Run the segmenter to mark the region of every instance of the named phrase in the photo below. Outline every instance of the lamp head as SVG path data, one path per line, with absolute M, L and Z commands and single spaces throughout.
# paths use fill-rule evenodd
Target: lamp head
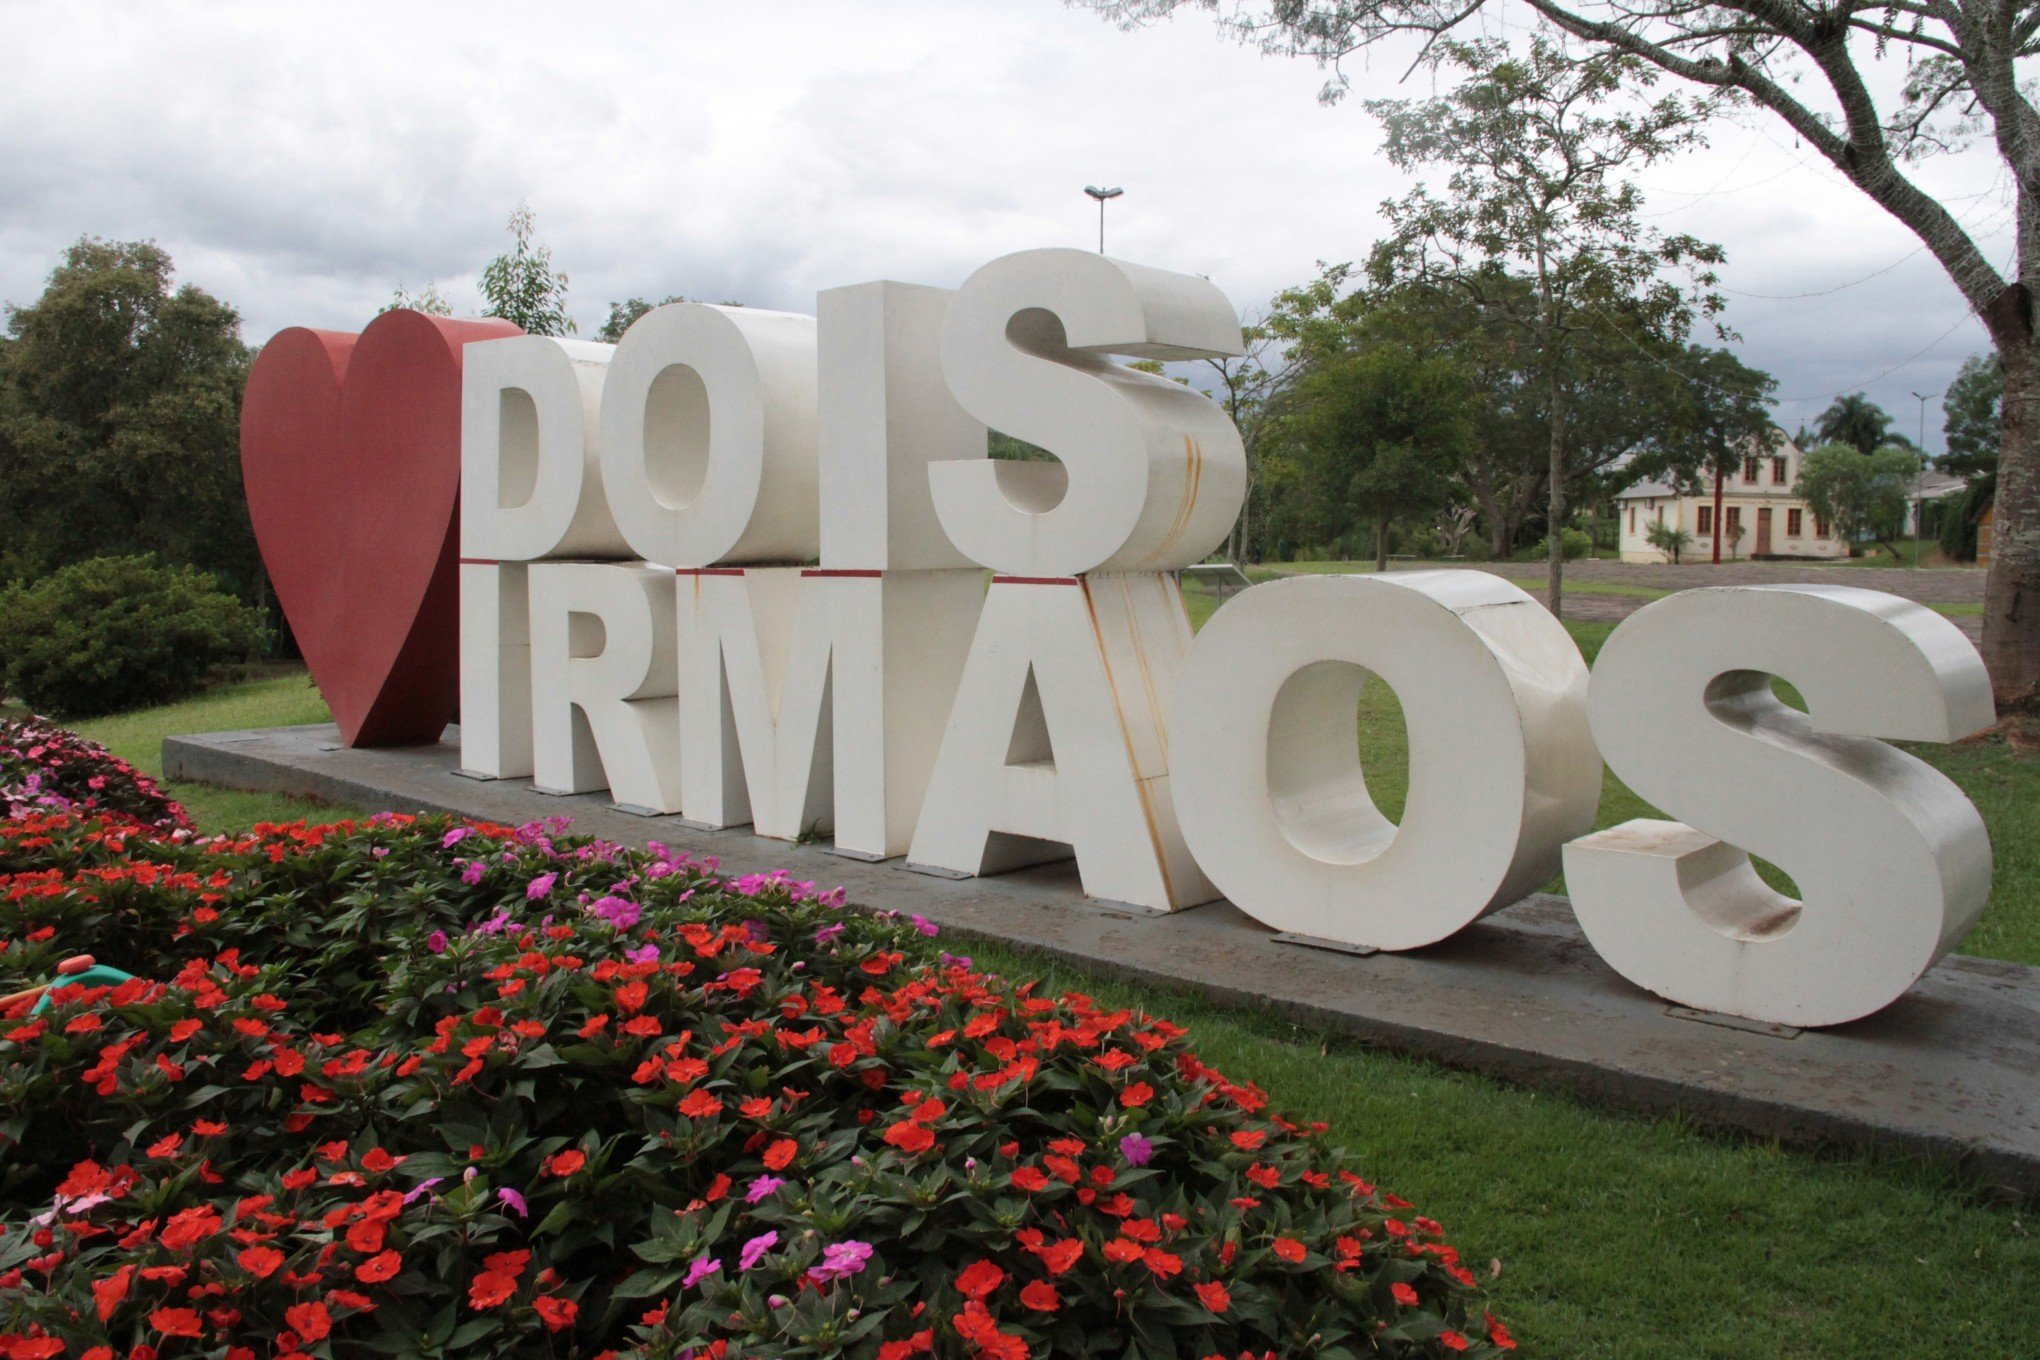
M 1089 196 L 1101 202 L 1122 195 L 1124 191 L 1121 187 L 1102 188 L 1095 186 L 1086 186 L 1084 192 Z

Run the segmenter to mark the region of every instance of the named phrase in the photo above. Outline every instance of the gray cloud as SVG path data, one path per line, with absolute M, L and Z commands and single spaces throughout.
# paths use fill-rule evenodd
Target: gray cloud
M 1409 186 L 1378 154 L 1378 129 L 1357 105 L 1318 106 L 1319 72 L 1221 42 L 1199 21 L 1128 35 L 1049 0 L 961 6 L 933 0 L 851 0 L 718 9 L 624 0 L 594 9 L 530 3 L 367 3 L 319 10 L 266 3 L 120 5 L 72 2 L 0 7 L 0 298 L 31 300 L 64 246 L 82 234 L 160 240 L 184 276 L 241 307 L 252 341 L 293 323 L 356 329 L 397 287 L 434 285 L 471 307 L 480 265 L 504 246 L 503 221 L 521 197 L 538 211 L 540 236 L 572 279 L 573 314 L 591 330 L 614 299 L 671 293 L 807 311 L 816 289 L 885 276 L 952 285 L 990 257 L 1035 245 L 1094 245 L 1097 218 L 1084 183 L 1124 184 L 1107 217 L 1112 253 L 1210 276 L 1245 308 L 1314 273 L 1315 261 L 1363 258 L 1380 227 L 1378 204 Z M 1912 430 L 1916 391 L 1940 390 L 1982 334 L 1932 260 L 1918 254 L 1863 285 L 1813 298 L 1754 297 L 1819 292 L 1892 266 L 1918 245 L 1775 126 L 1752 120 L 1718 126 L 1711 149 L 1643 175 L 1657 224 L 1727 244 L 1731 323 L 1747 359 L 1778 374 L 1788 429 L 1841 391 L 1864 387 Z M 1932 169 L 1935 182 L 2002 256 L 2007 229 L 1990 160 L 1972 155 Z M 1387 83 L 1406 63 L 1382 57 L 1360 73 L 1367 95 L 1429 92 Z

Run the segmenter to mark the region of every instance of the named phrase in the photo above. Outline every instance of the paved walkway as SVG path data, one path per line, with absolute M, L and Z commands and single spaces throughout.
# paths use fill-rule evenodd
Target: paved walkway
M 733 871 L 785 867 L 801 877 L 847 886 L 853 903 L 922 913 L 949 931 L 1059 958 L 1097 973 L 1194 990 L 1225 1004 L 1273 1011 L 1307 1025 L 1354 1035 L 1370 1043 L 1523 1083 L 1562 1088 L 1601 1104 L 1662 1114 L 1794 1143 L 1876 1147 L 1956 1166 L 1979 1182 L 2040 1199 L 2040 969 L 1971 958 L 1946 958 L 1902 999 L 1873 1018 L 1823 1031 L 1796 1032 L 1682 1013 L 1620 979 L 1588 947 L 1564 898 L 1537 895 L 1479 922 L 1443 944 L 1410 953 L 1360 957 L 1286 942 L 1224 901 L 1169 915 L 1136 915 L 1085 899 L 1069 863 L 956 882 L 833 856 L 825 847 L 755 839 L 745 828 L 711 833 L 614 809 L 603 794 L 543 797 L 525 780 L 479 782 L 455 776 L 454 730 L 441 745 L 399 750 L 345 750 L 331 725 L 168 738 L 165 771 L 174 778 L 306 795 L 356 807 L 451 811 L 508 823 L 567 813 L 579 830 L 638 845 L 647 837 L 722 858 Z

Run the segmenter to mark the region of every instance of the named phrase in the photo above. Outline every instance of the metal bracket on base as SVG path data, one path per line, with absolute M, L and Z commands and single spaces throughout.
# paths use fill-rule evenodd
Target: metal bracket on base
M 1359 945 L 1291 932 L 1278 932 L 1271 937 L 1275 942 L 1344 954 L 1354 957 L 1369 957 L 1381 952 L 1378 948 Z
M 879 853 L 861 851 L 829 844 L 820 847 L 825 853 L 839 857 L 869 863 L 880 863 L 896 857 Z
M 1149 907 L 1121 901 L 1087 896 L 1084 902 L 1113 916 L 1134 919 L 1161 919 L 1175 914 L 1163 909 Z
M 449 772 L 455 777 L 481 782 L 494 782 L 500 780 L 500 776 L 460 768 L 456 768 Z
M 639 805 L 620 802 L 615 802 L 610 805 L 617 811 L 633 816 L 644 818 L 657 818 L 670 816 L 674 814 Z
M 343 744 L 335 743 L 319 743 L 315 749 L 323 753 L 327 753 L 341 751 L 347 749 Z
M 731 827 L 720 826 L 699 820 L 682 817 L 675 818 L 676 824 L 691 830 L 710 832 L 716 832 L 735 829 Z
M 533 784 L 531 788 L 532 792 L 546 797 L 559 798 L 579 796 L 574 791 L 554 789 Z
M 906 871 L 943 879 L 958 881 L 977 877 L 976 875 L 935 866 L 925 865 L 903 860 L 897 867 Z
M 1747 1033 L 1787 1040 L 1795 1039 L 1804 1031 L 1799 1027 L 1707 1011 L 1676 1005 L 1666 1007 L 1666 1014 L 1673 1018 L 1706 1024 Z

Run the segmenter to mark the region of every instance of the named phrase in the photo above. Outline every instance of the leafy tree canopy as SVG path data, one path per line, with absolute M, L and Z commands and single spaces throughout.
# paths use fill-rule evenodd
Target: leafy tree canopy
M 1846 444 L 1867 455 L 1888 444 L 1910 445 L 1910 441 L 1892 432 L 1893 417 L 1862 392 L 1840 396 L 1815 419 L 1814 436 L 1824 444 Z
M 568 276 L 553 270 L 551 248 L 535 243 L 535 214 L 523 203 L 510 216 L 508 228 L 513 238 L 512 250 L 492 260 L 483 271 L 480 287 L 488 303 L 485 315 L 511 321 L 531 335 L 557 336 L 575 333 L 575 324 L 566 312 Z
M 1974 479 L 1995 473 L 1998 464 L 2003 386 L 2003 368 L 1994 354 L 1972 356 L 1965 361 L 1942 401 L 1947 452 L 1939 461 L 1939 467 L 1946 472 Z
M 0 342 L 0 579 L 32 578 L 92 557 L 152 552 L 168 563 L 196 565 L 249 599 L 255 594 L 259 562 L 241 488 L 237 409 L 250 361 L 236 310 L 193 285 L 173 286 L 171 257 L 153 243 L 84 239 L 69 248 L 37 302 L 7 308 L 7 338 Z
M 1849 443 L 1828 443 L 1804 453 L 1794 493 L 1804 498 L 1818 517 L 1831 523 L 1846 541 L 1872 536 L 1888 546 L 1902 535 L 1915 482 L 1922 462 L 1911 448 L 1889 445 L 1865 454 Z

